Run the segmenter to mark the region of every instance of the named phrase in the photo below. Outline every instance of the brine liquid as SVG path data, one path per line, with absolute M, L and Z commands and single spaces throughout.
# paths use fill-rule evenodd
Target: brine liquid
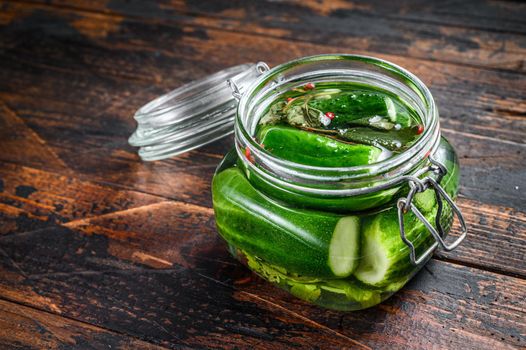
M 331 82 L 327 83 L 308 84 L 286 91 L 273 101 L 260 119 L 256 133 L 256 139 L 264 143 L 263 130 L 269 126 L 288 128 L 293 128 L 322 136 L 318 145 L 312 146 L 317 148 L 330 147 L 343 151 L 350 157 L 354 155 L 353 147 L 346 147 L 342 145 L 363 145 L 373 147 L 381 151 L 371 150 L 371 155 L 365 163 L 374 163 L 390 157 L 407 149 L 417 140 L 424 130 L 423 124 L 415 110 L 397 96 L 386 91 L 361 84 L 340 82 Z M 294 138 L 302 138 L 302 133 L 295 133 Z M 325 142 L 326 138 L 339 143 Z M 282 134 L 288 131 L 282 129 Z M 285 143 L 280 148 L 287 147 Z M 322 156 L 328 154 L 321 152 Z M 272 153 L 274 149 L 268 149 Z

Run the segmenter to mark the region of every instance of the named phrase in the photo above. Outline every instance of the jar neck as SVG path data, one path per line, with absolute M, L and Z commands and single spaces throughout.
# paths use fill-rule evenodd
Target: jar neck
M 428 156 L 433 154 L 437 148 L 440 140 L 440 132 L 437 108 L 429 90 L 417 77 L 400 67 L 385 61 L 369 57 L 353 55 L 318 55 L 299 59 L 276 67 L 264 74 L 247 88 L 240 100 L 235 123 L 236 150 L 245 167 L 270 183 L 284 189 L 316 195 L 327 196 L 350 196 L 368 193 L 398 185 L 403 177 L 414 174 L 426 164 Z M 384 90 L 397 96 L 415 110 L 424 126 L 424 132 L 414 144 L 403 152 L 373 164 L 350 167 L 321 167 L 299 164 L 276 157 L 259 145 L 253 137 L 260 118 L 272 102 L 284 92 L 307 83 L 335 82 L 336 81 L 363 84 Z M 244 155 L 247 147 L 251 150 L 251 161 Z

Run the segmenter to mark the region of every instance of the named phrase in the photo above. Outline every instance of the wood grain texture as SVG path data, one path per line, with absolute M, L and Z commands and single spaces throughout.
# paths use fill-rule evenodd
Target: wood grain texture
M 66 7 L 88 9 L 111 14 L 118 13 L 129 16 L 149 17 L 155 19 L 164 19 L 182 12 L 189 12 L 193 14 L 206 13 L 212 15 L 228 15 L 233 18 L 243 12 L 245 7 L 255 11 L 266 11 L 270 14 L 286 17 L 303 7 L 324 15 L 328 15 L 344 11 L 350 11 L 373 17 L 399 19 L 406 22 L 438 24 L 453 27 L 473 28 L 482 31 L 513 33 L 526 33 L 526 28 L 522 14 L 526 9 L 526 5 L 512 1 L 449 1 L 437 6 L 424 0 L 406 0 L 390 3 L 380 0 L 329 1 L 325 0 L 316 1 L 312 0 L 286 0 L 276 4 L 271 1 L 239 1 L 219 2 L 211 0 L 205 0 L 198 3 L 184 0 L 170 0 L 147 4 L 128 2 L 120 0 L 109 1 L 97 0 L 80 0 L 73 3 L 63 0 L 52 0 L 48 3 Z M 258 12 L 252 13 L 248 12 L 246 16 L 250 18 L 260 16 Z M 40 0 L 32 0 L 32 2 L 43 2 Z
M 438 251 L 436 256 L 440 258 L 482 268 L 509 274 L 526 279 L 526 213 L 512 208 L 500 207 L 485 204 L 464 198 L 459 198 L 458 203 L 467 221 L 469 228 L 469 239 L 455 250 L 451 252 Z M 456 225 L 452 232 L 452 236 L 457 236 L 461 233 Z
M 355 313 L 340 313 L 323 310 L 306 304 L 254 277 L 247 284 L 246 276 L 251 274 L 232 259 L 215 232 L 211 210 L 180 203 L 168 202 L 65 224 L 66 228 L 52 228 L 0 238 L 4 252 L 12 261 L 4 265 L 3 275 L 10 273 L 19 277 L 0 281 L 0 296 L 46 310 L 56 310 L 63 315 L 166 346 L 179 343 L 195 346 L 203 339 L 216 345 L 220 338 L 227 347 L 271 341 L 281 347 L 316 345 L 315 341 L 328 341 L 332 336 L 335 346 L 350 345 L 351 338 L 371 348 L 380 347 L 388 335 L 397 335 L 389 340 L 392 348 L 430 348 L 434 346 L 457 348 L 465 343 L 469 349 L 511 348 L 525 343 L 526 311 L 524 303 L 525 280 L 438 261 L 431 262 L 403 291 L 378 307 Z M 24 254 L 29 246 L 33 249 L 31 255 Z M 294 333 L 300 338 L 289 338 Z
M 30 231 L 48 226 L 110 213 L 114 211 L 127 210 L 134 208 L 165 201 L 163 198 L 133 191 L 115 189 L 111 187 L 98 185 L 85 181 L 81 181 L 69 176 L 60 175 L 31 168 L 0 162 L 0 234 L 7 234 Z
M 229 286 L 199 271 L 194 271 L 175 265 L 168 269 L 156 270 L 111 256 L 108 238 L 95 232 L 88 236 L 66 228 L 52 228 L 2 238 L 3 249 L 15 268 L 9 271 L 9 264 L 2 263 L 8 270 L 2 269 L 1 296 L 14 301 L 50 311 L 115 331 L 132 335 L 145 341 L 170 347 L 187 346 L 195 348 L 235 347 L 262 346 L 267 343 L 271 349 L 315 346 L 338 349 L 347 347 L 366 348 L 356 341 L 336 331 L 293 313 L 284 308 L 279 308 L 255 294 L 247 293 L 236 295 Z M 19 254 L 28 245 L 32 246 L 33 254 L 24 257 Z M 52 247 L 47 243 L 51 240 L 55 243 Z M 240 267 L 231 261 L 233 268 Z
M 113 349 L 137 349 L 156 350 L 167 349 L 155 345 L 97 327 L 31 308 L 0 300 L 0 347 L 4 349 L 75 349 L 83 348 L 98 349 L 108 348 Z
M 141 237 L 141 230 L 168 234 L 160 240 L 146 235 L 145 240 L 137 241 L 133 245 L 146 247 L 152 251 L 128 252 L 121 257 L 140 263 L 147 264 L 149 260 L 161 267 L 174 259 L 171 255 L 165 256 L 164 249 L 169 246 L 172 254 L 182 253 L 178 233 L 172 238 L 172 232 L 182 233 L 184 237 L 194 235 L 200 229 L 213 237 L 215 230 L 212 220 L 212 210 L 206 207 L 168 201 L 162 197 L 154 196 L 139 192 L 98 185 L 85 181 L 78 181 L 73 178 L 30 168 L 0 162 L 0 182 L 3 186 L 0 196 L 0 234 L 13 234 L 27 232 L 61 224 L 70 227 L 80 228 L 88 233 L 99 228 L 106 233 L 105 225 L 126 235 Z M 470 237 L 465 243 L 452 253 L 439 252 L 439 257 L 451 261 L 459 262 L 484 269 L 495 270 L 526 278 L 526 214 L 516 209 L 489 205 L 460 197 L 459 204 L 470 228 Z M 207 246 L 209 242 L 197 239 L 191 243 L 198 246 Z M 125 223 L 122 230 L 114 225 Z M 453 236 L 457 234 L 458 227 L 454 227 Z M 180 264 L 187 266 L 180 260 L 176 260 Z M 173 250 L 174 245 L 181 249 Z
M 461 23 L 451 26 L 451 19 L 459 21 L 463 17 L 454 14 L 472 10 L 461 3 L 448 2 L 440 12 L 424 2 L 417 4 L 398 4 L 386 8 L 385 3 L 332 1 L 234 1 L 219 3 L 215 1 L 175 1 L 150 5 L 146 12 L 142 6 L 134 6 L 125 1 L 95 1 L 72 3 L 62 0 L 47 2 L 56 6 L 101 12 L 117 16 L 138 17 L 150 20 L 197 24 L 205 27 L 252 33 L 264 36 L 273 36 L 295 41 L 304 41 L 327 44 L 347 48 L 366 50 L 388 54 L 394 54 L 485 67 L 525 72 L 526 40 L 524 35 L 512 32 L 525 29 L 524 18 L 515 18 L 517 8 L 509 8 L 489 1 L 480 3 L 476 12 L 499 16 L 514 24 L 510 32 L 495 31 L 495 27 L 482 28 L 480 18 L 465 16 Z M 439 16 L 449 13 L 450 23 L 443 23 L 432 16 Z M 372 18 L 376 21 L 374 26 L 369 25 Z
M 526 104 L 524 3 L 501 1 L 447 1 L 438 5 L 420 0 L 394 2 L 374 1 L 192 1 L 168 0 L 159 2 L 28 0 L 0 2 L 0 258 L 0 348 L 239 348 L 510 349 L 526 347 L 526 187 L 525 165 Z M 232 137 L 172 159 L 151 163 L 142 163 L 126 140 L 136 126 L 131 117 L 139 106 L 163 92 L 223 68 L 244 62 L 263 60 L 273 66 L 300 56 L 343 51 L 371 55 L 395 62 L 415 73 L 430 87 L 440 109 L 442 130 L 459 152 L 462 169 L 460 205 L 471 230 L 468 239 L 453 253 L 440 252 L 402 291 L 375 308 L 353 313 L 330 312 L 304 303 L 261 280 L 230 257 L 215 228 L 209 185 L 216 165 L 232 144 Z

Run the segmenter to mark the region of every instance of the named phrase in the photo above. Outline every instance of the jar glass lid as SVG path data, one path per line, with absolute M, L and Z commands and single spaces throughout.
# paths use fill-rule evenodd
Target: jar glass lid
M 134 117 L 138 124 L 137 128 L 129 139 L 130 145 L 140 147 L 138 153 L 142 160 L 152 161 L 171 157 L 194 149 L 229 135 L 235 131 L 233 127 L 238 99 L 248 85 L 255 81 L 259 75 L 268 70 L 268 66 L 261 62 L 256 64 L 249 63 L 231 67 L 187 84 L 155 99 L 143 106 L 135 113 Z

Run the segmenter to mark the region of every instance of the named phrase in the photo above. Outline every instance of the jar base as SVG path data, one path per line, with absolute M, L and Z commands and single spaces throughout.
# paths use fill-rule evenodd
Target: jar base
M 399 283 L 391 285 L 387 288 L 376 288 L 368 286 L 351 277 L 343 279 L 323 279 L 312 277 L 289 275 L 287 271 L 279 267 L 267 263 L 258 257 L 253 256 L 237 248 L 231 244 L 228 244 L 229 252 L 240 262 L 263 279 L 284 290 L 296 297 L 312 304 L 328 309 L 339 311 L 357 311 L 372 307 L 386 300 L 405 285 L 410 278 L 405 279 Z

